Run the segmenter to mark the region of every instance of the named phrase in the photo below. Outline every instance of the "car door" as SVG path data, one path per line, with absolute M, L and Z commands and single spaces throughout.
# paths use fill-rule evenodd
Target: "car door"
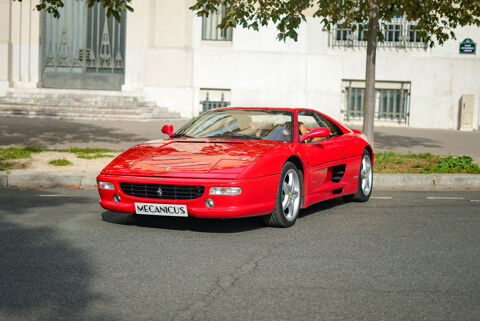
M 353 138 L 351 133 L 343 133 L 340 135 L 336 135 L 335 138 L 336 143 L 341 147 L 341 158 L 337 159 L 335 166 L 338 170 L 332 174 L 338 182 L 339 186 L 351 185 L 356 183 L 359 175 L 361 156 L 362 152 L 359 146 L 355 146 L 358 141 Z M 341 132 L 340 128 L 332 121 L 321 114 L 317 114 L 320 119 L 330 128 L 332 132 Z M 343 178 L 341 175 L 343 171 Z
M 345 170 L 344 157 L 345 159 L 345 139 L 341 130 L 332 122 L 318 114 L 312 111 L 300 111 L 298 114 L 298 121 L 299 127 L 302 123 L 309 129 L 316 127 L 325 127 L 331 130 L 330 136 L 320 140 L 300 143 L 300 149 L 304 155 L 308 155 L 305 161 L 307 169 L 305 185 L 307 194 L 313 194 L 338 189 L 342 187 L 343 183 L 341 179 Z

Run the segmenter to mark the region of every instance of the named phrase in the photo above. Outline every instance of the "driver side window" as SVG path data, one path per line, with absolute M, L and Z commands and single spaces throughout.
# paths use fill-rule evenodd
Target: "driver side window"
M 319 127 L 328 127 L 322 120 L 314 116 L 312 113 L 308 112 L 300 112 L 298 115 L 298 126 L 299 136 L 302 136 L 307 134 L 312 128 Z M 324 139 L 323 138 L 319 138 L 317 137 L 305 142 L 309 143 L 314 142 Z
M 327 127 L 323 122 L 319 122 L 313 115 L 309 114 L 300 114 L 299 112 L 298 116 L 298 120 L 299 124 L 302 123 L 309 129 L 316 127 Z
M 325 127 L 330 129 L 330 134 L 329 138 L 337 136 L 344 134 L 343 133 L 337 125 L 336 125 L 328 119 L 323 116 L 319 114 L 315 114 L 316 118 L 318 118 L 319 122 L 322 122 L 324 125 L 320 127 Z

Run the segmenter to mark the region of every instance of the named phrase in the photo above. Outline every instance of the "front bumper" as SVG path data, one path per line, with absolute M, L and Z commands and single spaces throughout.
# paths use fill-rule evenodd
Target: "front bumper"
M 101 174 L 97 177 L 97 181 L 108 181 L 114 184 L 115 190 L 99 189 L 100 199 L 100 205 L 105 209 L 112 211 L 130 213 L 135 213 L 135 202 L 146 203 L 169 204 L 181 204 L 186 205 L 189 216 L 209 218 L 228 218 L 254 216 L 268 214 L 272 212 L 274 208 L 276 195 L 279 182 L 280 174 L 257 178 L 238 180 L 202 179 L 169 178 L 111 175 Z M 205 186 L 205 190 L 202 196 L 198 198 L 189 200 L 178 200 L 156 199 L 137 197 L 125 194 L 121 189 L 119 183 L 124 182 L 156 184 L 191 185 L 198 185 Z M 239 195 L 234 196 L 224 195 L 209 195 L 210 187 L 214 186 L 241 187 L 243 192 Z M 216 205 L 212 208 L 208 208 L 205 203 L 205 198 L 211 198 Z M 115 202 L 113 196 L 116 192 L 121 198 L 121 202 Z

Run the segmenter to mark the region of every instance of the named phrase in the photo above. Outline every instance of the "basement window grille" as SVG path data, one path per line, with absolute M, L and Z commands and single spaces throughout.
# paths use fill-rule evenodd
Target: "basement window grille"
M 375 107 L 375 120 L 408 124 L 410 96 L 410 82 L 376 82 Z M 345 96 L 345 121 L 359 120 L 363 119 L 365 88 L 365 81 L 344 81 L 343 85 Z
M 228 107 L 231 105 L 230 100 L 230 90 L 226 89 L 201 89 L 200 92 L 201 99 L 200 103 L 202 106 L 202 112 L 217 108 Z

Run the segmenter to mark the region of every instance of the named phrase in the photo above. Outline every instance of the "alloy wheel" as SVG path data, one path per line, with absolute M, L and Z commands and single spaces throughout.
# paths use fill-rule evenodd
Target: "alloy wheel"
M 362 161 L 361 169 L 360 173 L 361 177 L 361 185 L 362 191 L 364 195 L 368 195 L 370 194 L 373 181 L 372 165 L 371 164 L 370 158 L 368 155 L 364 155 Z
M 286 219 L 289 221 L 291 221 L 295 219 L 299 210 L 300 204 L 300 197 L 301 189 L 300 180 L 297 172 L 293 169 L 289 169 L 286 174 L 283 181 L 282 186 L 282 210 Z

